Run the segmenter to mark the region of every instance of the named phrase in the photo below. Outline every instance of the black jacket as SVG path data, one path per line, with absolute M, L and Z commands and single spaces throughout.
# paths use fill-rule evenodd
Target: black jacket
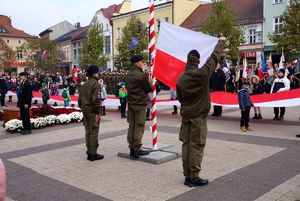
M 7 85 L 7 83 L 5 79 L 1 78 L 0 81 L 0 88 L 1 94 L 6 94 L 8 90 Z
M 24 107 L 25 103 L 26 104 L 30 107 L 29 108 L 31 107 L 32 97 L 32 87 L 29 81 L 30 80 L 25 80 L 21 83 L 18 93 L 18 99 L 17 106 L 20 107 Z
M 225 86 L 226 80 L 225 74 L 221 68 L 218 68 L 220 69 L 214 71 L 210 79 L 210 91 L 223 91 L 225 90 Z

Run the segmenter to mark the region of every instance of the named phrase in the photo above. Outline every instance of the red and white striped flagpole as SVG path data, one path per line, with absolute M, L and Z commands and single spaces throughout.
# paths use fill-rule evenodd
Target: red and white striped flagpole
M 155 28 L 154 9 L 154 0 L 149 0 L 150 16 L 149 24 L 150 28 L 150 37 L 149 48 L 149 52 L 151 56 L 151 62 L 150 67 L 151 65 L 152 84 L 152 92 L 153 90 L 152 97 L 152 123 L 151 121 L 152 129 L 152 134 L 153 138 L 152 139 L 152 143 L 153 147 L 152 148 L 153 150 L 157 150 L 158 149 L 157 140 L 157 118 L 156 101 L 157 103 L 156 94 L 156 87 L 155 82 L 156 84 L 156 79 L 157 78 L 153 77 L 153 72 L 155 56 Z

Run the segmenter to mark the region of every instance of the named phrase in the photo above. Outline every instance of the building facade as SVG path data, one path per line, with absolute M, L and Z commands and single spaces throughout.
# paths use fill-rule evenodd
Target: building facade
M 0 15 L 0 38 L 6 43 L 9 48 L 16 52 L 16 58 L 12 61 L 8 60 L 3 63 L 4 70 L 8 72 L 12 72 L 19 73 L 28 70 L 34 66 L 34 62 L 28 61 L 28 57 L 25 53 L 20 47 L 24 45 L 29 39 L 36 39 L 37 37 L 31 35 L 24 32 L 24 31 L 17 29 L 16 28 L 12 26 L 12 21 L 10 17 L 2 15 Z
M 84 28 L 80 27 L 80 23 L 77 23 L 76 25 L 76 29 L 70 31 L 63 35 L 59 37 L 55 40 L 54 41 L 58 46 L 60 53 L 60 58 L 61 62 L 60 63 L 61 71 L 64 72 L 69 73 L 74 65 L 78 65 L 79 64 L 74 64 L 74 59 L 75 57 L 76 55 L 76 61 L 78 62 L 78 60 L 79 56 L 75 53 L 76 54 L 75 56 L 74 54 L 74 44 L 76 44 L 72 40 L 81 33 Z M 76 51 L 77 53 L 77 45 L 76 47 Z
M 43 38 L 47 38 L 51 40 L 55 40 L 60 37 L 69 32 L 76 29 L 76 27 L 72 24 L 66 20 L 59 23 L 48 28 L 39 34 L 40 37 Z
M 86 37 L 87 36 L 88 26 L 82 28 L 73 34 L 71 41 L 71 57 L 72 67 L 80 67 L 80 63 L 79 65 L 80 59 L 81 50 L 83 42 L 83 41 Z
M 231 9 L 237 20 L 237 25 L 241 27 L 244 32 L 245 43 L 239 46 L 239 49 L 241 53 L 240 57 L 246 57 L 249 64 L 256 64 L 260 62 L 260 56 L 263 50 L 263 24 L 264 20 L 263 13 L 263 0 L 250 0 L 252 1 L 244 0 L 227 0 L 230 9 Z M 183 27 L 188 28 L 196 31 L 200 31 L 200 28 L 203 23 L 205 23 L 212 9 L 212 3 L 203 5 L 199 5 L 197 9 L 180 25 Z
M 172 1 L 168 1 L 164 3 L 158 4 L 155 7 L 155 11 L 156 33 L 158 33 L 159 21 L 165 21 L 179 26 L 200 4 L 206 4 L 207 2 L 196 1 L 184 0 L 174 0 Z M 139 18 L 143 24 L 148 24 L 149 18 L 149 8 L 146 8 L 118 15 L 112 17 L 113 31 L 112 30 L 113 42 L 112 46 L 114 51 L 112 53 L 114 56 L 118 54 L 117 49 L 117 45 L 121 38 L 122 31 L 129 19 L 133 16 L 135 16 Z
M 108 7 L 99 9 L 96 13 L 93 20 L 96 20 L 96 24 L 97 22 L 103 30 L 104 40 L 104 49 L 103 51 L 106 56 L 109 60 L 107 62 L 106 66 L 102 67 L 105 69 L 110 70 L 114 70 L 112 48 L 113 50 L 112 43 L 113 45 L 112 28 L 112 22 L 111 18 L 115 15 L 119 14 L 121 12 L 130 12 L 131 10 L 131 2 L 129 1 L 125 1 L 121 4 L 115 5 L 117 4 L 115 4 Z
M 265 20 L 263 26 L 264 30 L 264 37 L 263 35 L 264 41 L 264 50 L 265 56 L 269 56 L 271 51 L 272 55 L 272 59 L 274 63 L 279 63 L 280 59 L 281 53 L 276 52 L 275 45 L 270 41 L 268 35 L 275 33 L 273 32 L 278 32 L 283 23 L 283 21 L 282 16 L 287 7 L 289 3 L 289 0 L 264 0 L 264 16 Z

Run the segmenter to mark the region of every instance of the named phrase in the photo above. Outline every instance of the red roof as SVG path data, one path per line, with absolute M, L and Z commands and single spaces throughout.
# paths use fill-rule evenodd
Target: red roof
M 119 13 L 120 10 L 122 6 L 122 4 L 116 4 L 112 5 L 106 8 L 102 8 L 96 12 L 102 12 L 105 17 L 109 19 L 110 23 L 111 21 L 111 19 L 114 13 Z
M 80 28 L 73 34 L 71 39 L 72 41 L 75 40 L 81 39 L 85 33 L 88 29 L 88 26 L 84 26 L 86 27 L 82 27 Z
M 230 9 L 232 10 L 235 15 L 237 19 L 237 23 L 240 25 L 244 25 L 254 23 L 263 22 L 263 0 L 226 0 L 228 4 Z M 181 25 L 183 27 L 192 29 L 193 28 L 199 28 L 201 24 L 203 24 L 207 19 L 209 15 L 212 8 L 212 3 L 207 4 L 199 5 L 194 11 Z
M 26 33 L 24 31 L 17 29 L 12 26 L 11 20 L 8 16 L 2 15 L 0 15 L 0 28 L 5 30 L 3 31 L 5 32 L 0 32 L 0 37 L 11 37 L 28 38 L 36 38 L 36 37 Z

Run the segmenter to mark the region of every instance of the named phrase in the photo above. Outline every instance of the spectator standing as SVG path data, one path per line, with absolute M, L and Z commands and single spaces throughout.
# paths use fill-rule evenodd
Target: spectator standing
M 290 82 L 288 79 L 285 75 L 285 69 L 282 68 L 278 70 L 277 76 L 278 76 L 274 81 L 272 85 L 271 92 L 272 93 L 276 93 L 290 90 Z M 274 107 L 274 112 L 275 116 L 274 116 L 273 120 L 282 120 L 284 119 L 285 111 L 285 107 Z
M 225 86 L 226 80 L 224 71 L 221 68 L 220 64 L 218 62 L 217 67 L 213 73 L 210 79 L 210 90 L 211 92 L 218 91 L 225 91 Z M 215 104 L 214 109 L 212 116 L 216 116 L 217 117 L 222 116 L 222 106 L 218 106 L 216 105 Z
M 249 118 L 251 106 L 253 106 L 252 102 L 251 104 L 250 95 L 249 82 L 244 82 L 242 86 L 242 88 L 238 93 L 239 107 L 241 110 L 241 111 L 240 130 L 243 132 L 252 131 L 249 127 Z
M 260 83 L 260 80 L 258 76 L 254 75 L 251 78 L 250 89 L 251 95 L 263 94 L 264 92 L 263 87 Z M 254 112 L 255 114 L 253 118 L 251 119 L 262 119 L 261 111 L 260 107 L 254 107 Z

